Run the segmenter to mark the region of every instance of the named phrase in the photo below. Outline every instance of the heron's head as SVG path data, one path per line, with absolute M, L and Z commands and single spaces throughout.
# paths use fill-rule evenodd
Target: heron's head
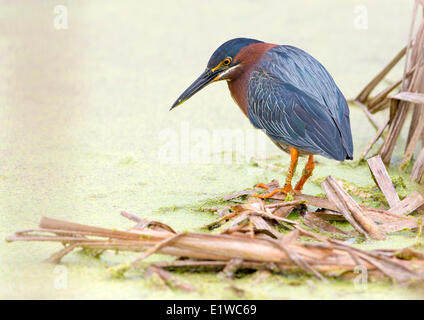
M 238 76 L 243 66 L 244 60 L 238 56 L 239 52 L 245 47 L 250 45 L 253 43 L 261 43 L 261 41 L 245 38 L 236 38 L 226 42 L 216 49 L 209 60 L 205 71 L 186 89 L 174 103 L 171 108 L 171 110 L 184 102 L 210 83 L 222 80 L 231 80 Z

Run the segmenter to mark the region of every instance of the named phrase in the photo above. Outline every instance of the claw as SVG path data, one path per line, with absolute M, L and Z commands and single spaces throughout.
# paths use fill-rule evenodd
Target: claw
M 257 188 L 262 188 L 268 190 L 270 187 L 263 183 L 259 183 L 254 186 Z
M 275 189 L 270 192 L 269 193 L 264 195 L 260 194 L 256 194 L 252 196 L 255 197 L 262 199 L 266 199 L 270 198 L 276 194 L 278 193 L 291 194 L 295 193 L 291 185 L 285 185 L 284 188 L 280 189 L 282 188 Z

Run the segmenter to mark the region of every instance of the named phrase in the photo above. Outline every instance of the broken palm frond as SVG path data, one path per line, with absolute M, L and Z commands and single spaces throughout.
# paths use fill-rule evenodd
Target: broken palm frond
M 334 178 L 330 176 L 322 183 L 322 187 L 330 201 L 334 202 L 337 208 L 351 225 L 360 233 L 366 237 L 370 237 L 381 240 L 385 238 L 385 234 L 378 227 L 373 220 L 368 217 L 357 203 L 348 195 Z
M 424 180 L 422 179 L 424 172 L 424 147 L 423 147 L 420 152 L 416 160 L 412 169 L 411 176 L 411 180 L 415 182 L 420 183 L 424 182 Z
M 417 192 L 413 192 L 413 193 L 409 195 L 387 211 L 391 212 L 396 213 L 400 215 L 405 215 L 405 216 L 413 212 L 419 208 L 424 205 L 424 199 L 421 194 Z
M 386 198 L 388 203 L 390 207 L 395 207 L 400 201 L 399 197 L 389 175 L 383 162 L 380 156 L 378 155 L 367 160 L 367 162 L 373 178 L 379 188 L 383 193 Z
M 409 126 L 409 132 L 404 154 L 400 166 L 400 170 L 405 170 L 411 161 L 419 141 L 423 139 L 424 127 L 424 17 L 421 17 L 416 29 L 416 25 L 418 12 L 422 9 L 424 13 L 424 4 L 420 0 L 415 0 L 409 34 L 407 44 L 385 68 L 362 90 L 355 99 L 355 102 L 361 106 L 372 125 L 376 128 L 378 132 L 361 155 L 361 160 L 365 157 L 378 139 L 384 135 L 385 127 L 389 126 L 383 142 L 379 149 L 378 153 L 385 164 L 389 164 L 391 160 L 392 154 L 401 131 L 406 122 L 407 117 L 409 110 L 413 109 L 413 114 Z M 388 73 L 403 57 L 405 56 L 404 70 L 402 79 L 396 82 L 384 89 L 373 97 L 369 98 L 372 92 Z M 372 114 L 388 107 L 390 107 L 390 119 L 388 125 L 378 126 Z M 420 182 L 424 171 L 424 161 L 419 161 L 414 167 L 410 178 L 415 181 Z M 400 92 L 390 96 L 391 93 L 400 86 Z
M 303 221 L 305 225 L 312 229 L 314 228 L 318 228 L 320 232 L 325 232 L 327 233 L 340 234 L 345 236 L 349 234 L 348 233 L 339 229 L 323 219 L 313 212 L 308 212 L 303 216 Z
M 316 215 L 327 220 L 334 221 L 344 221 L 346 220 L 343 215 L 339 212 L 337 207 L 333 202 L 326 198 L 318 197 L 310 195 L 302 194 L 297 194 L 293 196 L 295 199 L 302 200 L 305 205 L 316 207 L 319 208 L 315 212 Z M 404 216 L 405 214 L 409 214 L 413 212 L 413 208 L 409 207 L 410 211 L 407 213 L 402 209 L 401 214 L 400 214 L 393 210 L 388 211 L 386 210 L 378 209 L 360 205 L 360 208 L 364 211 L 366 215 L 373 219 L 376 223 L 380 223 L 393 222 L 399 220 L 405 220 L 409 218 Z M 271 200 L 284 201 L 284 197 L 279 197 L 275 196 L 269 199 Z M 214 221 L 206 227 L 211 227 L 218 224 L 218 221 Z M 235 215 L 232 214 L 228 217 L 230 218 Z M 220 222 L 229 219 L 222 219 Z
M 171 262 L 163 262 L 155 263 L 147 270 L 147 274 L 155 273 L 167 283 L 174 287 L 189 291 L 194 290 L 192 285 L 181 282 L 163 268 L 196 267 L 206 268 L 211 267 L 233 273 L 239 269 L 269 270 L 275 272 L 306 272 L 323 279 L 323 274 L 330 274 L 335 271 L 353 272 L 359 263 L 369 270 L 386 276 L 398 282 L 409 282 L 423 279 L 424 261 L 419 252 L 413 260 L 407 260 L 395 251 L 368 251 L 356 249 L 338 241 L 304 230 L 295 221 L 290 221 L 292 231 L 280 239 L 275 239 L 270 235 L 264 239 L 247 235 L 206 234 L 186 232 L 177 235 L 171 232 L 154 230 L 149 227 L 142 228 L 132 228 L 126 231 L 101 228 L 43 217 L 38 229 L 19 231 L 7 238 L 7 241 L 43 241 L 60 242 L 70 249 L 60 254 L 63 256 L 75 248 L 135 251 L 148 251 L 155 247 L 155 252 L 190 259 Z M 313 238 L 314 242 L 301 243 L 299 235 Z M 280 221 L 287 220 L 282 218 L 275 219 L 270 213 L 270 218 Z M 266 211 L 266 207 L 252 206 Z
M 121 213 L 122 217 L 123 216 L 130 220 L 131 220 L 137 223 L 133 228 L 137 229 L 141 229 L 149 228 L 155 230 L 163 231 L 167 231 L 172 233 L 176 233 L 171 227 L 163 223 L 156 221 L 144 219 L 138 217 L 130 213 L 123 211 Z
M 314 214 L 318 217 L 328 221 L 346 221 L 343 215 L 341 214 L 337 211 L 335 211 L 327 209 L 319 209 L 314 212 Z
M 264 235 L 277 239 L 281 239 L 283 234 L 275 228 L 279 227 L 285 229 L 289 229 L 295 222 L 279 215 L 279 209 L 285 208 L 295 209 L 299 212 L 305 211 L 305 206 L 303 202 L 299 200 L 289 201 L 280 201 L 267 204 L 257 198 L 251 197 L 245 205 L 236 205 L 231 209 L 232 213 L 226 217 L 219 219 L 212 223 L 205 226 L 209 229 L 213 229 L 225 224 L 226 227 L 222 233 L 251 234 L 264 238 Z M 312 212 L 307 212 L 303 217 L 303 221 L 308 227 L 313 228 L 317 227 L 322 231 L 337 235 L 347 236 L 351 235 L 339 229 L 316 215 Z
M 303 221 L 306 225 L 312 228 L 316 227 L 320 230 L 335 234 L 343 234 L 327 224 L 321 218 L 330 221 L 347 221 L 360 233 L 367 237 L 372 237 L 378 239 L 384 239 L 384 233 L 391 233 L 406 229 L 416 229 L 418 225 L 416 218 L 407 216 L 424 205 L 424 199 L 419 192 L 414 192 L 401 201 L 386 169 L 379 156 L 368 160 L 370 170 L 376 183 L 391 206 L 389 210 L 377 209 L 358 204 L 351 198 L 337 181 L 330 177 L 321 185 L 329 198 L 325 198 L 302 194 L 295 194 L 292 201 L 284 201 L 285 195 L 277 194 L 268 199 L 275 202 L 263 205 L 267 210 L 279 207 L 279 209 L 272 212 L 274 216 L 278 215 L 279 210 L 284 209 L 290 212 L 282 217 L 286 218 L 295 208 L 302 212 L 308 211 L 306 206 L 311 206 L 319 208 L 313 213 L 304 215 Z M 256 211 L 249 205 L 239 205 L 230 207 L 228 215 L 208 225 L 207 228 L 214 228 L 232 219 L 227 228 L 226 232 L 247 232 L 249 216 Z M 233 202 L 235 197 L 253 194 L 248 190 L 223 197 Z M 279 188 L 278 181 L 273 180 L 270 184 L 266 185 L 270 189 Z M 355 196 L 362 197 L 369 196 L 361 192 L 354 192 Z M 355 187 L 345 186 L 350 193 Z M 264 217 L 267 212 L 256 212 Z M 243 221 L 245 225 L 240 224 Z M 249 230 L 251 233 L 251 225 Z
M 240 224 L 242 222 L 251 222 L 253 225 L 255 230 L 262 232 L 273 234 L 277 239 L 279 233 L 275 234 L 274 231 L 265 220 L 274 221 L 281 225 L 282 228 L 286 228 L 283 223 L 294 223 L 293 221 L 285 219 L 295 208 L 303 209 L 302 205 L 303 201 L 298 200 L 290 201 L 281 201 L 267 205 L 265 202 L 254 197 L 249 198 L 247 203 L 236 205 L 231 207 L 232 212 L 225 216 L 205 226 L 206 228 L 211 229 L 218 227 L 222 224 L 225 223 L 231 219 L 231 222 L 225 231 L 230 230 L 229 232 L 234 232 L 233 227 Z M 237 232 L 245 232 L 250 231 L 245 228 L 239 228 Z M 281 209 L 284 209 L 284 216 L 282 213 Z M 247 228 L 248 223 L 246 223 Z

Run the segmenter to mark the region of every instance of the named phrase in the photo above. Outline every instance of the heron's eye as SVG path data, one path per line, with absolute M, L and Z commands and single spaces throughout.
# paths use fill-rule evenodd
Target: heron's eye
M 231 63 L 231 58 L 227 58 L 222 61 L 222 65 L 227 66 Z

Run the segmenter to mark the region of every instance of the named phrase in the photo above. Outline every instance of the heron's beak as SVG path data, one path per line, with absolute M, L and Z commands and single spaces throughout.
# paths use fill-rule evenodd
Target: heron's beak
M 219 80 L 219 74 L 224 70 L 216 70 L 212 71 L 211 69 L 207 69 L 186 89 L 174 103 L 171 107 L 170 110 L 171 110 L 184 102 L 194 95 L 196 93 L 209 84 L 217 80 Z

